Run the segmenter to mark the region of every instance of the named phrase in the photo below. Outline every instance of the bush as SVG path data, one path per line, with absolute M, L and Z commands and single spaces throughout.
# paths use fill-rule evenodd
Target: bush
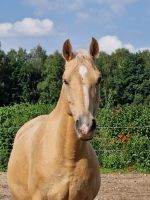
M 40 115 L 48 113 L 52 110 L 53 106 L 49 105 L 39 104 L 31 105 L 33 104 L 21 104 L 19 105 L 17 104 L 13 106 L 1 107 L 0 110 L 0 170 L 5 170 L 7 166 L 8 159 L 11 151 L 13 142 L 15 135 L 19 129 L 24 123 L 37 116 Z
M 98 112 L 97 119 L 98 128 L 97 129 L 97 135 L 93 141 L 92 140 L 93 145 L 96 150 L 98 157 L 102 167 L 116 169 L 127 168 L 144 171 L 150 171 L 150 107 L 141 105 L 139 106 L 129 106 L 112 109 L 103 109 Z
M 97 118 L 97 133 L 95 137 L 92 141 L 93 146 L 95 149 L 100 163 L 102 167 L 107 168 L 116 169 L 120 169 L 127 168 L 144 171 L 150 171 L 150 107 L 141 105 L 139 106 L 132 106 L 120 107 L 112 109 L 106 109 L 104 108 L 98 111 Z M 4 107 L 0 108 L 0 170 L 5 170 L 7 166 L 8 159 L 11 151 L 14 138 L 17 131 L 25 122 L 39 115 L 49 113 L 54 107 L 50 105 L 38 104 L 34 105 L 30 104 L 21 104 L 8 107 Z

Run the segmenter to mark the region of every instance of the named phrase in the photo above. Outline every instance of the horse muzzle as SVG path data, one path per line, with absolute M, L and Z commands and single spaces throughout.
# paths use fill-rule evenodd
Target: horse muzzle
M 88 115 L 84 115 L 82 116 L 81 116 L 76 120 L 75 125 L 77 133 L 78 138 L 82 140 L 89 140 L 93 138 L 96 127 L 96 121 L 92 116 Z

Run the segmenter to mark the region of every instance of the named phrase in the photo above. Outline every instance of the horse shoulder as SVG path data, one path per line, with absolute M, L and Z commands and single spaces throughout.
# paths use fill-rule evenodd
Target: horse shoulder
M 39 129 L 38 128 L 42 123 L 44 121 L 47 119 L 47 115 L 42 115 L 37 117 L 33 119 L 32 119 L 24 124 L 18 131 L 15 138 L 14 143 L 21 138 L 25 136 L 24 135 L 31 133 L 31 132 L 33 133 L 37 132 L 35 131 Z

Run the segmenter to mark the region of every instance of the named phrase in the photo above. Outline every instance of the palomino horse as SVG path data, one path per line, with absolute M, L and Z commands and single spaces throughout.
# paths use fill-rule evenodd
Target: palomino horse
M 98 193 L 100 185 L 99 164 L 95 153 L 88 140 L 92 139 L 96 127 L 95 116 L 99 100 L 99 85 L 101 76 L 94 63 L 95 58 L 99 52 L 99 48 L 97 40 L 93 38 L 92 39 L 89 50 L 86 54 L 80 51 L 81 52 L 74 53 L 69 40 L 66 40 L 63 46 L 63 56 L 66 60 L 65 69 L 63 76 L 63 84 L 59 100 L 56 107 L 51 114 L 40 116 L 30 121 L 23 125 L 16 135 L 8 166 L 8 184 L 11 192 L 15 200 L 93 200 Z

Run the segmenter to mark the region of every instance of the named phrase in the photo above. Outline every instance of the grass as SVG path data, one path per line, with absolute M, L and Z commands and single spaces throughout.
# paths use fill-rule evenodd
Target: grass
M 123 169 L 112 169 L 104 168 L 100 168 L 100 173 L 103 174 L 114 174 L 114 173 L 118 174 L 116 173 L 121 174 L 126 174 L 133 173 L 133 174 L 137 173 L 146 174 L 150 174 L 150 172 L 149 172 L 142 170 L 137 170 L 133 169 L 131 170 L 127 168 Z

